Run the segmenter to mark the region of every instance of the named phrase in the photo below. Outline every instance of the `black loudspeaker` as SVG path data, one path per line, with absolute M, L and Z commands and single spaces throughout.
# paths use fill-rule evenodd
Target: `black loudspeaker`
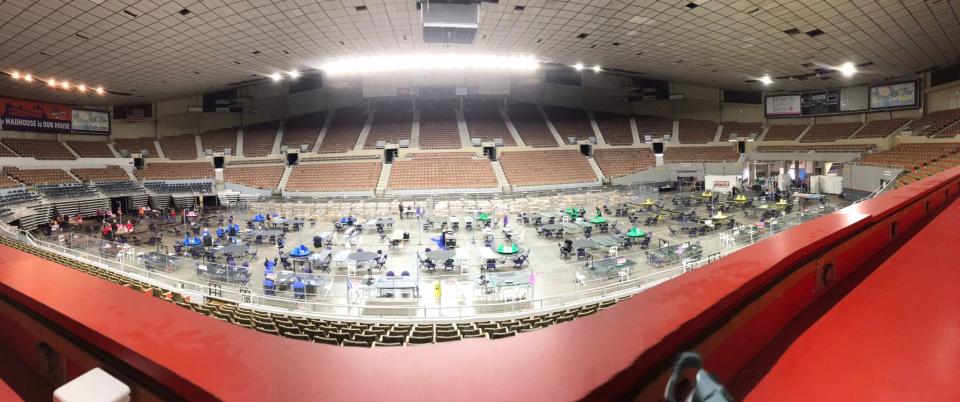
M 315 248 L 321 248 L 322 246 L 322 237 L 318 236 L 314 236 L 313 239 L 313 244 Z
M 661 142 L 653 142 L 653 147 L 654 153 L 659 155 L 664 153 L 664 144 Z
M 745 153 L 745 141 L 738 141 L 737 146 L 738 144 L 738 152 L 742 154 Z
M 211 247 L 212 245 L 212 237 L 210 236 L 204 236 L 203 239 L 203 245 L 206 247 Z

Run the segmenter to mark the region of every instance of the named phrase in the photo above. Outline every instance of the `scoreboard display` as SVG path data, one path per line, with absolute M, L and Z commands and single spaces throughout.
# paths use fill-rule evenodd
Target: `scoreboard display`
M 858 86 L 835 89 L 808 91 L 798 93 L 769 95 L 764 97 L 766 117 L 795 117 L 816 116 L 897 109 L 919 108 L 922 99 L 919 79 L 911 81 Z

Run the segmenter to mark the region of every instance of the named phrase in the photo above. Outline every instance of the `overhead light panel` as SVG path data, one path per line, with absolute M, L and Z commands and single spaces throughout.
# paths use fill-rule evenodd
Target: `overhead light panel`
M 95 92 L 99 95 L 103 95 L 104 93 L 104 89 L 101 87 L 97 87 L 95 90 Z
M 852 77 L 856 72 L 857 74 L 857 69 L 855 65 L 851 62 L 847 62 L 842 64 L 838 69 L 844 77 Z
M 270 77 L 274 82 L 278 82 L 282 79 L 282 75 L 279 73 L 274 73 L 270 75 Z
M 21 77 L 19 72 L 15 71 L 14 70 L 11 74 L 11 77 L 16 80 L 19 80 Z
M 71 87 L 70 83 L 66 80 L 65 80 L 61 83 L 61 87 L 65 90 L 69 90 Z
M 86 90 L 86 86 L 84 84 L 80 84 L 77 86 L 77 90 L 80 92 L 85 92 Z
M 296 79 L 300 77 L 300 72 L 297 70 L 291 70 L 288 74 L 291 79 Z
M 769 85 L 773 83 L 773 81 L 769 75 L 765 75 L 758 80 L 765 85 Z
M 365 56 L 338 59 L 327 62 L 319 66 L 327 75 L 356 75 L 405 71 L 469 70 L 531 71 L 539 68 L 539 61 L 533 56 L 503 56 L 479 54 L 405 54 L 400 55 Z
M 579 71 L 583 70 L 584 66 L 582 63 L 577 63 L 573 66 L 575 70 Z
M 595 73 L 597 73 L 601 72 L 601 67 L 598 65 L 594 65 L 592 69 Z
M 57 84 L 56 80 L 52 78 L 48 80 L 48 86 L 51 87 L 55 88 Z

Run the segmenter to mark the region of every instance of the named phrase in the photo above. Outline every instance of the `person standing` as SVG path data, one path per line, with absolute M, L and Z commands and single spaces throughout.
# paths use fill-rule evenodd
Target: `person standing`
M 404 207 L 401 200 L 398 207 L 399 208 L 399 212 L 400 218 L 402 221 L 404 212 Z

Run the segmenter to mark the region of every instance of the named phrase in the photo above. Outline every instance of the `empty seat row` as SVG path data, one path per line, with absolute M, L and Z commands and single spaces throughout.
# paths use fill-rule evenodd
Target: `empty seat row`
M 274 165 L 263 165 L 238 167 L 228 166 L 224 171 L 224 181 L 243 185 L 260 189 L 270 190 L 277 189 L 285 169 L 283 165 L 276 164 Z
M 108 146 L 107 142 L 103 141 L 67 141 L 67 145 L 77 153 L 80 157 L 87 158 L 114 158 L 115 156 Z
M 408 102 L 381 102 L 376 105 L 376 109 L 374 115 L 368 135 L 364 144 L 364 149 L 371 149 L 376 148 L 378 142 L 391 143 L 398 143 L 402 140 L 409 140 L 412 129 L 412 115 L 411 104 Z
M 626 115 L 602 112 L 593 112 L 594 118 L 604 140 L 608 145 L 620 146 L 631 145 L 633 142 L 632 130 L 631 130 L 629 117 Z
M 721 122 L 722 128 L 720 139 L 721 141 L 729 139 L 732 135 L 738 138 L 749 138 L 753 136 L 758 136 L 761 132 L 763 127 L 761 123 L 729 122 Z
M 911 127 L 915 135 L 924 135 L 932 137 L 941 137 L 941 132 L 946 128 L 960 121 L 960 109 L 948 109 L 929 113 L 921 119 L 913 122 Z M 953 135 L 946 134 L 942 136 L 948 137 Z
M 208 182 L 192 182 L 170 183 L 159 181 L 154 181 L 152 182 L 145 182 L 144 187 L 156 193 L 211 193 L 213 189 L 212 183 Z
M 763 139 L 765 141 L 794 141 L 800 136 L 807 127 L 806 125 L 770 125 Z
M 141 138 L 122 138 L 114 139 L 114 148 L 119 152 L 125 151 L 130 154 L 135 153 L 143 153 L 144 150 L 148 152 L 143 156 L 158 157 L 160 156 L 154 143 L 154 138 L 150 137 L 143 137 Z
M 785 152 L 789 153 L 806 152 L 826 152 L 849 153 L 862 153 L 875 147 L 871 144 L 824 144 L 820 145 L 761 145 L 756 148 L 756 152 Z
M 165 157 L 172 160 L 194 160 L 198 158 L 195 136 L 191 134 L 178 135 L 162 137 L 159 141 Z
M 735 162 L 739 160 L 739 154 L 736 148 L 729 146 L 703 146 L 681 147 L 666 147 L 664 154 L 664 161 L 668 163 L 701 162 Z
M 292 149 L 300 149 L 302 145 L 306 145 L 308 150 L 313 147 L 317 139 L 326 119 L 326 112 L 318 112 L 292 117 L 287 119 L 284 124 L 283 136 L 281 140 L 281 146 L 285 146 Z
M 343 153 L 353 150 L 356 145 L 362 130 L 366 121 L 366 116 L 361 108 L 357 107 L 340 108 L 335 111 L 331 122 L 321 142 L 319 150 L 320 153 Z
M 478 138 L 483 142 L 488 142 L 493 141 L 498 138 L 502 140 L 505 146 L 515 146 L 516 142 L 510 132 L 500 112 L 496 102 L 487 100 L 475 100 L 464 100 L 464 115 L 470 139 Z
M 417 103 L 420 109 L 419 130 L 419 147 L 423 149 L 454 149 L 462 147 L 454 104 L 449 102 L 441 101 L 425 101 Z
M 617 177 L 637 172 L 655 166 L 656 163 L 655 156 L 650 149 L 642 148 L 621 148 L 617 149 L 598 149 L 594 151 L 594 158 L 606 177 Z
M 223 152 L 227 149 L 231 149 L 231 155 L 237 155 L 237 128 L 233 127 L 234 128 L 224 128 L 210 131 L 200 134 L 201 146 L 205 153 L 209 150 L 213 152 Z
M 569 142 L 569 138 L 574 138 L 578 140 L 585 140 L 591 137 L 595 137 L 588 113 L 584 110 L 557 106 L 543 106 L 544 111 L 557 132 L 562 139 Z
M 102 168 L 76 168 L 69 170 L 72 174 L 84 182 L 88 182 L 92 181 L 97 182 L 120 181 L 129 181 L 130 178 L 126 171 L 118 166 L 109 166 Z
M 375 189 L 379 178 L 382 166 L 380 162 L 361 162 L 359 163 L 338 163 L 302 164 L 294 167 L 285 186 L 286 191 L 317 192 L 364 191 Z
M 167 180 L 190 179 L 214 179 L 214 173 L 213 165 L 205 162 L 190 162 L 188 163 L 154 163 L 148 164 L 141 169 L 134 172 L 138 178 L 146 180 Z
M 243 155 L 249 157 L 261 157 L 269 155 L 272 151 L 275 143 L 279 127 L 279 121 L 269 121 L 248 126 L 243 129 Z
M 860 164 L 869 165 L 886 166 L 899 167 L 909 171 L 921 168 L 927 165 L 950 155 L 956 154 L 960 148 L 960 144 L 956 143 L 913 143 L 911 144 L 901 143 L 887 150 L 866 155 L 860 160 Z
M 681 144 L 705 144 L 713 141 L 716 135 L 718 125 L 711 121 L 701 120 L 681 119 L 679 122 L 679 139 Z
M 20 169 L 12 167 L 5 167 L 3 172 L 23 183 L 29 185 L 46 185 L 69 184 L 74 184 L 78 182 L 65 171 L 61 169 Z
M 56 140 L 33 139 L 15 138 L 3 138 L 2 142 L 19 155 L 25 157 L 31 157 L 41 160 L 72 160 L 77 158 L 64 145 Z
M 817 124 L 811 127 L 807 132 L 800 140 L 800 142 L 832 142 L 841 139 L 850 138 L 863 124 L 859 122 L 849 122 L 845 123 L 833 123 Z
M 391 168 L 388 185 L 388 189 L 431 189 L 468 188 L 488 188 L 497 187 L 498 183 L 489 159 L 475 159 L 452 156 L 447 158 L 440 157 L 416 158 L 408 160 L 396 160 Z
M 523 152 L 503 152 L 500 159 L 501 166 L 510 184 L 516 186 L 525 186 L 596 182 L 597 177 L 586 158 L 576 150 L 551 150 L 549 151 Z
M 868 122 L 864 127 L 850 138 L 884 138 L 890 135 L 895 131 L 909 122 L 909 119 L 889 119 L 885 120 L 877 120 Z

